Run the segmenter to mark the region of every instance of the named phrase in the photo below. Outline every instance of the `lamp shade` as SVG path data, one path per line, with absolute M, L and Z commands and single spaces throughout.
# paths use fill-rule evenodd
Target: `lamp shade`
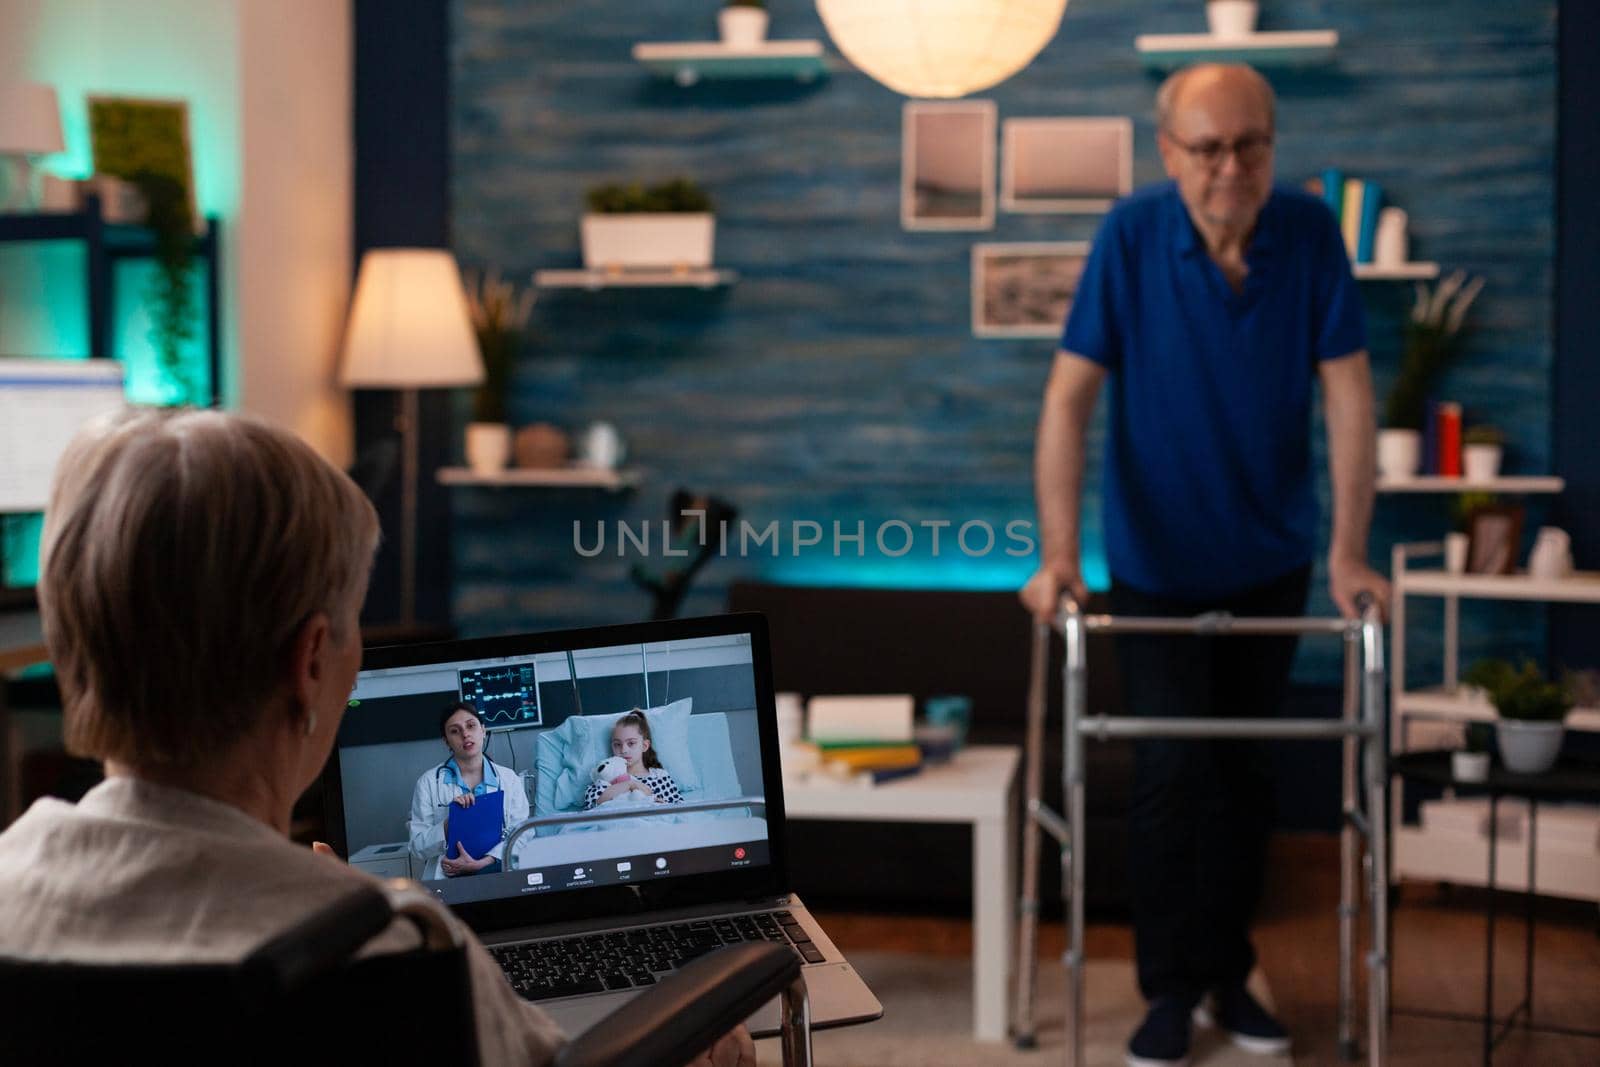
M 56 92 L 52 86 L 36 83 L 0 83 L 0 153 L 15 154 L 46 154 L 65 150 Z
M 459 272 L 452 254 L 442 249 L 399 248 L 368 251 L 362 259 L 347 327 L 340 378 L 347 387 L 418 388 L 477 385 L 483 381 L 483 367 Z
M 832 40 L 847 60 L 876 80 L 908 97 L 955 98 L 993 86 L 1023 69 L 1055 35 L 1068 0 L 817 0 L 817 9 Z

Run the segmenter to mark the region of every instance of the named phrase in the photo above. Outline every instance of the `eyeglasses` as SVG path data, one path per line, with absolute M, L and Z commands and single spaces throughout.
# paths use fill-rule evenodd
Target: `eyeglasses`
M 1242 167 L 1254 167 L 1265 161 L 1273 146 L 1274 138 L 1269 134 L 1251 134 L 1232 142 L 1210 139 L 1189 143 L 1180 139 L 1169 131 L 1162 132 L 1174 144 L 1188 153 L 1209 170 L 1220 166 L 1228 154 L 1233 154 Z

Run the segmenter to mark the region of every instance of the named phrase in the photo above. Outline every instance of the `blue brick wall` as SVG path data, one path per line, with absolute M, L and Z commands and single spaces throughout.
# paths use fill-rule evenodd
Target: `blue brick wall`
M 996 553 L 973 560 L 944 540 L 935 559 L 926 529 L 905 558 L 878 557 L 870 533 L 886 519 L 1005 522 L 1033 518 L 1029 465 L 1039 399 L 1053 347 L 1050 341 L 975 339 L 969 331 L 969 248 L 974 242 L 1090 239 L 1095 217 L 1000 215 L 992 232 L 904 233 L 898 222 L 901 98 L 860 73 L 842 69 L 815 85 L 704 83 L 687 90 L 650 80 L 628 55 L 632 43 L 714 37 L 715 0 L 609 0 L 581 6 L 502 0 L 453 0 L 451 226 L 463 263 L 496 265 L 512 276 L 576 263 L 583 190 L 602 181 L 693 175 L 717 201 L 717 261 L 742 277 L 728 290 L 542 292 L 530 344 L 516 371 L 511 417 L 577 428 L 599 418 L 621 426 L 647 479 L 636 493 L 455 489 L 452 499 L 456 621 L 466 633 L 627 620 L 647 613 L 649 599 L 627 579 L 633 556 L 579 557 L 571 526 L 658 520 L 677 485 L 721 494 L 755 524 L 785 523 L 784 556 L 713 560 L 684 610 L 716 611 L 735 575 L 814 583 L 1006 588 L 1022 581 L 1033 562 Z M 1297 181 L 1329 164 L 1376 180 L 1411 214 L 1413 255 L 1488 276 L 1469 349 L 1442 391 L 1511 434 L 1510 470 L 1549 469 L 1555 66 L 1555 3 L 1282 0 L 1264 6 L 1262 29 L 1337 28 L 1342 39 L 1336 63 L 1322 69 L 1269 73 L 1279 95 L 1279 178 Z M 1056 40 L 1022 73 L 985 94 L 1005 117 L 1128 114 L 1135 120 L 1136 185 L 1161 178 L 1150 111 L 1158 78 L 1144 71 L 1132 47 L 1135 34 L 1202 29 L 1202 5 L 1188 0 L 1072 0 Z M 1372 559 L 1385 568 L 1391 542 L 1438 535 L 1449 520 L 1445 500 L 1380 499 Z M 1409 287 L 1365 284 L 1379 393 L 1392 378 Z M 1543 644 L 1538 608 L 1467 612 L 1467 657 L 1494 642 L 1535 650 Z M 789 522 L 866 522 L 866 558 L 833 559 L 826 545 L 789 556 Z M 771 36 L 825 38 L 812 4 L 773 3 Z M 1098 557 L 1098 425 L 1093 434 L 1085 551 Z M 1335 677 L 1327 655 L 1303 654 L 1299 675 L 1315 681 Z M 1437 662 L 1421 619 L 1412 632 L 1419 671 Z

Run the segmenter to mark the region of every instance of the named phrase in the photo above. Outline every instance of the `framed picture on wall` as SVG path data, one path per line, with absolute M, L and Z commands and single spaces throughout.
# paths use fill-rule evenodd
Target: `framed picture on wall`
M 1520 547 L 1524 510 L 1518 505 L 1485 505 L 1472 510 L 1466 521 L 1469 538 L 1468 555 L 1466 569 L 1468 573 L 1495 575 L 1511 574 L 1515 571 Z
M 1133 177 L 1133 125 L 1128 117 L 1009 118 L 1003 125 L 1002 148 L 1001 206 L 1005 211 L 1044 213 L 1100 213 L 1108 210 L 1116 198 L 1131 192 Z
M 972 246 L 972 333 L 981 337 L 1052 338 L 1060 336 L 1089 253 L 1089 242 L 1033 242 L 1029 243 L 982 243 Z
M 985 230 L 993 228 L 995 213 L 996 130 L 997 112 L 993 101 L 964 101 L 956 102 L 907 102 L 903 110 L 901 218 L 905 230 Z
M 94 172 L 137 182 L 151 177 L 170 180 L 181 190 L 192 225 L 198 231 L 202 225 L 196 203 L 187 102 L 180 99 L 157 99 L 91 95 L 87 101 Z

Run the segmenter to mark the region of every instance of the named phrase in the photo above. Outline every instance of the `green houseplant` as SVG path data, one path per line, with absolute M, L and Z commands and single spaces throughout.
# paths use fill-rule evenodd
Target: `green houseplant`
M 149 290 L 152 345 L 173 399 L 178 402 L 194 399 L 194 381 L 183 361 L 185 344 L 194 336 L 194 302 L 191 284 L 196 215 L 190 157 L 187 104 L 183 101 L 97 96 L 87 98 L 92 153 L 96 174 L 120 178 L 135 187 L 147 210 L 143 222 L 153 234 L 157 272 Z
M 523 342 L 534 299 L 533 289 L 518 290 L 511 282 L 503 280 L 496 270 L 470 278 L 468 289 L 469 309 L 484 369 L 484 380 L 473 398 L 473 419 L 467 427 L 466 449 L 469 466 L 479 475 L 492 475 L 504 469 L 511 453 L 511 435 L 507 417 L 507 396 L 514 362 Z
M 649 187 L 638 184 L 608 184 L 591 189 L 586 196 L 588 210 L 581 223 L 583 262 L 586 269 L 609 272 L 663 270 L 680 272 L 711 267 L 715 225 L 710 198 L 698 184 L 686 178 L 677 178 Z
M 1526 659 L 1519 670 L 1503 659 L 1490 659 L 1475 663 L 1463 679 L 1485 690 L 1498 713 L 1496 733 L 1502 759 L 1509 770 L 1519 773 L 1536 774 L 1548 771 L 1558 758 L 1564 733 L 1563 719 L 1574 704 L 1571 688 L 1565 681 L 1549 681 L 1534 662 Z
M 1484 277 L 1468 279 L 1464 271 L 1456 271 L 1433 287 L 1417 282 L 1415 303 L 1404 328 L 1402 351 L 1398 372 L 1385 401 L 1383 425 L 1378 442 L 1378 466 L 1384 477 L 1403 478 L 1416 474 L 1421 458 L 1421 437 L 1428 394 L 1446 367 L 1458 356 L 1466 314 L 1483 288 Z

